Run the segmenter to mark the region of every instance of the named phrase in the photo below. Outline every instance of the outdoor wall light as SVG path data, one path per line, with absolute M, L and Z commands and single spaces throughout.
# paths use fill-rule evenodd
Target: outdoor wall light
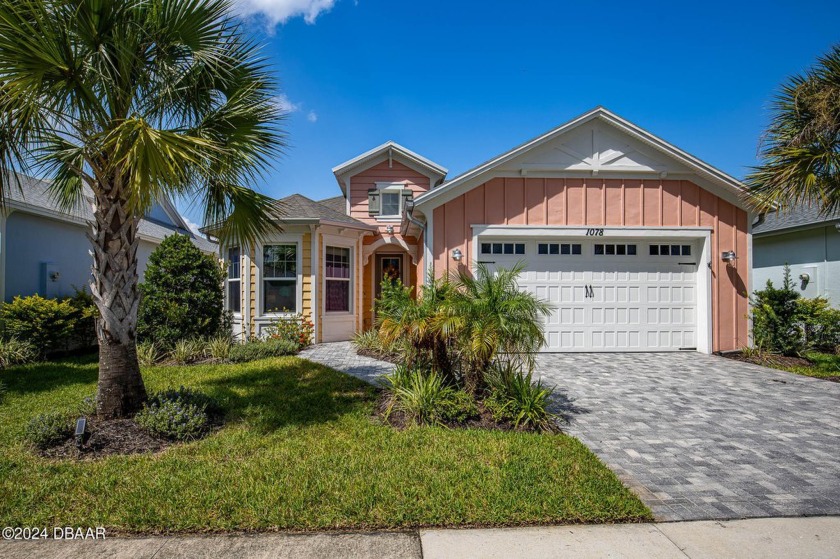
M 386 232 L 389 234 L 393 234 L 394 233 L 394 229 L 393 225 L 388 225 L 386 228 Z
M 452 256 L 453 260 L 457 261 L 461 261 L 463 256 L 463 254 L 460 249 L 455 248 L 452 252 Z
M 736 253 L 733 251 L 724 251 L 721 256 L 722 260 L 728 263 L 730 263 L 734 262 L 737 258 Z

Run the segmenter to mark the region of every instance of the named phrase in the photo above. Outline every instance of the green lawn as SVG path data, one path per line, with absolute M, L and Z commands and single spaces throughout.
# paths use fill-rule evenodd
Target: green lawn
M 71 360 L 13 368 L 0 373 L 9 391 L 0 407 L 0 525 L 53 526 L 101 526 L 127 532 L 164 532 L 290 529 L 297 530 L 379 528 L 483 524 L 504 525 L 535 523 L 636 521 L 652 519 L 649 510 L 582 444 L 569 436 L 419 428 L 398 432 L 370 421 L 375 391 L 357 379 L 298 358 L 280 358 L 239 365 L 147 368 L 143 373 L 150 391 L 182 385 L 196 387 L 222 400 L 227 410 L 227 426 L 206 439 L 171 448 L 158 455 L 114 457 L 84 462 L 57 462 L 35 456 L 21 439 L 26 421 L 40 412 L 72 409 L 95 389 L 96 365 L 89 360 Z
M 826 379 L 840 379 L 840 355 L 813 352 L 805 355 L 813 364 L 809 367 L 777 367 L 787 371 L 803 375 Z

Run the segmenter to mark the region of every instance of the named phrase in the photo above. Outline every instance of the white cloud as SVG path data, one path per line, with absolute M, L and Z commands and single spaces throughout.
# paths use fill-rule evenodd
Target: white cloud
M 295 103 L 290 100 L 287 95 L 282 93 L 275 96 L 274 100 L 279 110 L 284 113 L 288 114 L 296 112 L 300 110 L 302 106 L 302 103 Z
M 310 110 L 307 115 L 307 120 L 312 123 L 313 123 L 317 122 L 318 118 L 317 114 L 314 110 Z
M 192 232 L 197 235 L 199 236 L 203 236 L 203 235 L 199 230 L 200 226 L 192 221 L 187 217 L 182 215 L 184 221 Z
M 334 5 L 336 0 L 236 0 L 235 4 L 239 13 L 244 17 L 253 16 L 263 17 L 271 27 L 282 24 L 293 18 L 302 16 L 307 24 L 314 24 L 319 15 L 330 10 Z

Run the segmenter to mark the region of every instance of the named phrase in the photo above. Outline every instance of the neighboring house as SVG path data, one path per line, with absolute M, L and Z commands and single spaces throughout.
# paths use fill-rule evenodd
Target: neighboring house
M 768 213 L 753 225 L 754 245 L 753 278 L 753 289 L 762 289 L 770 279 L 776 287 L 782 286 L 785 264 L 789 265 L 796 288 L 806 297 L 827 297 L 835 307 L 840 307 L 840 212 L 823 216 L 816 205 L 802 205 L 784 211 Z
M 398 278 L 414 289 L 432 274 L 438 277 L 484 262 L 488 267 L 525 265 L 519 285 L 551 303 L 554 309 L 546 322 L 546 351 L 726 351 L 748 344 L 747 300 L 751 246 L 750 217 L 741 200 L 742 183 L 602 108 L 598 108 L 448 181 L 443 167 L 391 141 L 333 168 L 342 195 L 317 202 L 297 194 L 278 201 L 277 219 L 283 230 L 254 247 L 222 247 L 222 256 L 228 263 L 228 305 L 235 313 L 237 335 L 260 335 L 273 320 L 299 311 L 316 323 L 316 341 L 344 340 L 374 324 L 373 305 L 382 278 Z
M 93 217 L 92 192 L 72 211 L 63 211 L 48 194 L 49 182 L 20 175 L 20 189 L 14 180 L 8 187 L 5 211 L 0 212 L 0 292 L 3 301 L 9 301 L 15 296 L 28 296 L 36 293 L 46 297 L 72 296 L 77 289 L 88 289 L 93 261 L 87 233 Z M 217 245 L 193 233 L 170 202 L 166 201 L 154 206 L 139 226 L 138 271 L 142 281 L 149 255 L 167 235 L 176 234 L 188 234 L 203 252 L 215 254 L 218 250 Z

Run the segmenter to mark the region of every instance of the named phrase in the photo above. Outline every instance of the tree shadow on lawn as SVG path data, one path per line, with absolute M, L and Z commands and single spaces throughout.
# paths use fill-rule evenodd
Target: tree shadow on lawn
M 9 392 L 21 395 L 29 393 L 44 392 L 71 385 L 84 385 L 96 382 L 98 377 L 98 356 L 93 354 L 76 357 L 65 358 L 60 361 L 47 361 L 15 366 L 0 372 L 0 379 L 6 386 Z
M 296 358 L 285 361 L 283 365 L 261 362 L 232 366 L 229 374 L 201 383 L 209 388 L 208 392 L 222 402 L 225 409 L 227 421 L 245 420 L 256 429 L 266 433 L 291 425 L 302 426 L 333 421 L 343 415 L 357 411 L 366 405 L 375 401 L 376 393 L 375 388 L 358 379 L 311 362 Z

